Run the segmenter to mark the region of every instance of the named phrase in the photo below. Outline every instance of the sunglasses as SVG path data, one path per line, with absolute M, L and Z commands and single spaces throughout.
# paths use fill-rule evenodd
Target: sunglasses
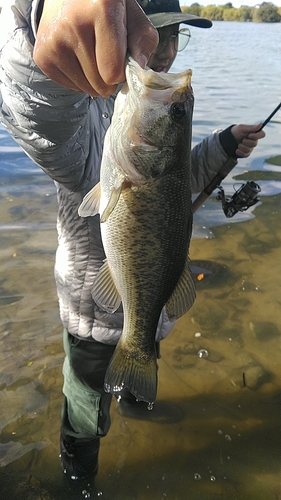
M 158 55 L 162 53 L 166 49 L 168 45 L 172 43 L 175 51 L 179 52 L 185 49 L 185 48 L 189 42 L 191 36 L 189 28 L 183 28 L 171 35 L 169 35 L 162 30 L 158 30 L 159 38 L 159 42 L 157 47 L 154 51 L 154 54 Z

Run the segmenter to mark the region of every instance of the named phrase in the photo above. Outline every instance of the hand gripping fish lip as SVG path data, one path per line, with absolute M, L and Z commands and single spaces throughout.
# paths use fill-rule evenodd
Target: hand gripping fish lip
M 192 73 L 192 69 L 188 69 L 181 73 L 158 73 L 147 67 L 143 69 L 136 63 L 132 57 L 129 57 L 126 69 L 126 78 L 127 80 L 123 87 L 128 86 L 129 90 L 138 94 L 145 94 L 147 89 L 159 91 L 160 90 L 162 94 L 161 99 L 165 96 L 165 91 L 170 92 L 172 88 L 178 87 L 177 93 L 181 93 L 181 89 L 185 90 L 190 85 Z

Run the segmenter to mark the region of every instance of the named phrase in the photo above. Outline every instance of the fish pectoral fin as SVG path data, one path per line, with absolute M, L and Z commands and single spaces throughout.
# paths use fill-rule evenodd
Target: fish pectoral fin
M 92 296 L 94 301 L 100 308 L 109 313 L 114 313 L 119 307 L 121 303 L 121 298 L 113 280 L 107 260 L 105 260 L 99 271 L 93 284 Z
M 106 392 L 117 393 L 126 388 L 138 399 L 152 404 L 156 399 L 157 387 L 157 367 L 156 354 L 151 354 L 151 356 L 141 357 L 138 359 L 131 351 L 126 349 L 119 341 L 111 360 L 106 373 L 104 387 Z
M 116 187 L 113 187 L 112 192 L 111 190 L 110 198 L 105 209 L 101 215 L 100 222 L 105 222 L 113 211 L 118 201 L 122 190 L 123 184 L 122 182 L 121 184 Z
M 100 194 L 101 192 L 100 187 L 100 183 L 98 183 L 87 193 L 83 199 L 83 200 L 78 209 L 78 215 L 82 217 L 84 217 L 93 216 L 99 213 L 100 203 Z
M 192 306 L 194 302 L 196 295 L 195 286 L 194 281 L 191 274 L 189 266 L 189 260 L 187 259 L 184 269 L 175 288 L 173 292 L 169 298 L 166 304 L 166 310 L 169 320 L 172 321 L 179 318 L 185 314 Z

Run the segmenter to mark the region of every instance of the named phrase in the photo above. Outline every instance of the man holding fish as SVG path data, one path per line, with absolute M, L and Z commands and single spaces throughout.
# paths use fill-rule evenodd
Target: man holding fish
M 193 100 L 190 69 L 178 75 L 167 74 L 179 50 L 183 50 L 189 41 L 189 26 L 209 28 L 212 24 L 209 20 L 182 13 L 177 0 L 119 0 L 7 0 L 1 19 L 1 121 L 30 157 L 55 181 L 58 194 L 58 227 L 59 239 L 55 270 L 66 355 L 64 366 L 64 399 L 61 433 L 61 465 L 70 479 L 86 479 L 97 474 L 100 438 L 108 433 L 110 422 L 109 410 L 113 393 L 119 396 L 120 409 L 155 402 L 157 384 L 156 343 L 169 333 L 175 321 L 191 307 L 195 294 L 188 264 L 188 250 L 192 227 L 191 194 L 203 190 L 230 157 L 247 157 L 265 134 L 259 126 L 237 125 L 211 135 L 190 151 Z

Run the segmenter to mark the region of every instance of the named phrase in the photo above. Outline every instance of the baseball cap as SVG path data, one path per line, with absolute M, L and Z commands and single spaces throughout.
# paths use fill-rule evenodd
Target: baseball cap
M 208 19 L 185 13 L 182 12 L 179 4 L 179 0 L 137 0 L 139 4 L 142 8 L 154 26 L 156 28 L 160 28 L 175 24 L 179 24 L 182 23 L 188 25 L 204 28 L 209 28 L 212 26 L 212 22 Z

